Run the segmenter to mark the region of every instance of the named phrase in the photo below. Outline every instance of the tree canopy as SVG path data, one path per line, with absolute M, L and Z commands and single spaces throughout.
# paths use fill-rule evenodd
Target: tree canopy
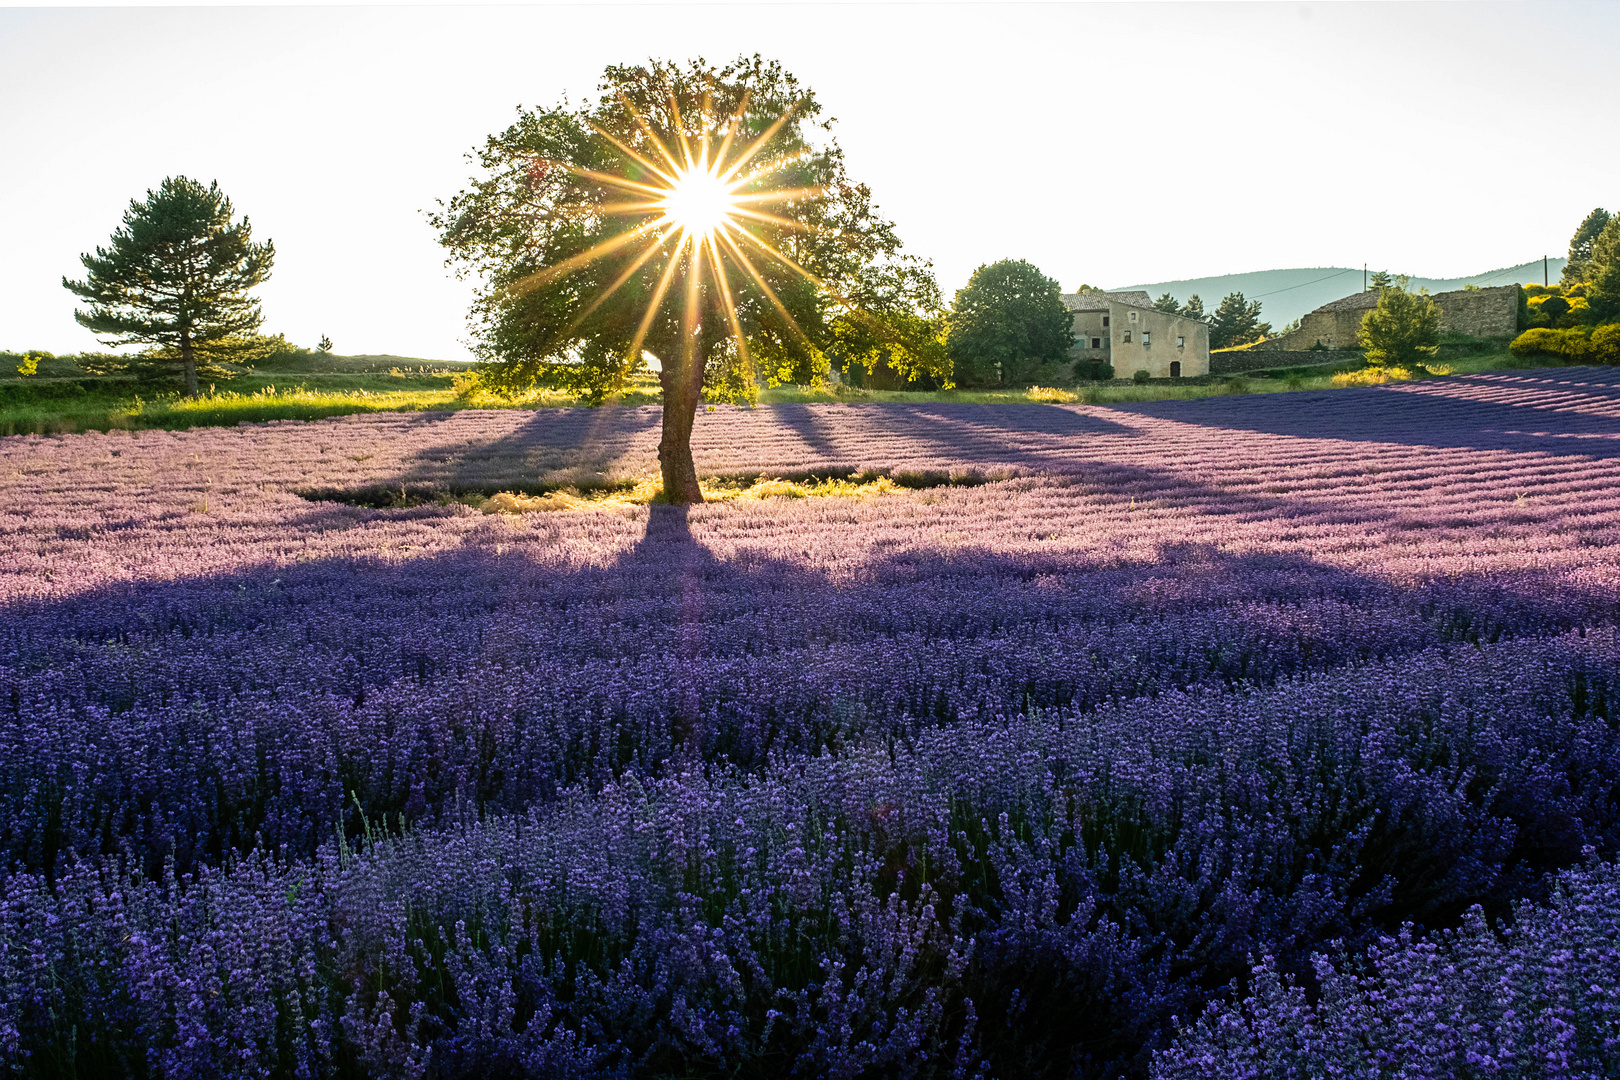
M 233 222 L 234 208 L 215 182 L 208 186 L 181 176 L 168 178 L 142 202 L 132 200 L 108 247 L 80 257 L 87 274 L 82 282 L 63 278 L 63 286 L 88 303 L 88 310 L 75 310 L 75 319 L 109 345 L 145 344 L 157 347 L 150 359 L 180 372 L 188 395 L 198 394 L 198 367 L 231 359 L 250 346 L 262 319 L 259 303 L 246 292 L 268 278 L 274 255 L 273 243 L 253 244 L 248 218 Z
M 1179 314 L 1181 309 L 1180 304 L 1172 294 L 1166 292 L 1153 302 L 1154 309 L 1169 314 Z
M 1206 317 L 1203 301 L 1198 294 L 1193 294 L 1181 308 L 1179 314 L 1185 317 L 1203 321 Z
M 1246 300 L 1242 292 L 1234 292 L 1226 296 L 1210 318 L 1210 348 L 1217 349 L 1239 346 L 1260 340 L 1271 332 L 1271 325 L 1260 320 L 1261 304 L 1258 300 Z
M 1366 351 L 1366 359 L 1374 364 L 1393 365 L 1416 363 L 1431 358 L 1437 350 L 1442 315 L 1425 288 L 1416 293 L 1407 292 L 1408 278 L 1402 276 L 1389 286 L 1380 289 L 1377 307 L 1364 316 L 1357 341 Z
M 1027 261 L 1009 259 L 980 266 L 955 296 L 948 320 L 947 348 L 959 380 L 980 385 L 1017 382 L 1043 364 L 1064 362 L 1073 343 L 1072 315 L 1061 300 L 1061 286 Z
M 566 388 L 599 403 L 656 359 L 664 404 L 660 455 L 666 500 L 701 502 L 689 441 L 695 410 L 701 399 L 750 401 L 760 372 L 770 382 L 808 381 L 827 371 L 830 350 L 868 359 L 881 352 L 897 368 L 917 370 L 943 365 L 943 351 L 930 344 L 929 320 L 937 315 L 938 294 L 929 265 L 903 254 L 893 224 L 878 215 L 869 188 L 852 180 L 813 93 L 777 63 L 753 56 L 717 67 L 701 61 L 608 67 L 594 102 L 525 110 L 474 154 L 483 174 L 429 217 L 459 274 L 479 281 L 470 318 L 483 383 L 510 392 L 538 384 Z
M 1593 245 L 1613 218 L 1608 211 L 1600 207 L 1592 210 L 1583 220 L 1570 240 L 1566 264 L 1561 274 L 1561 284 L 1568 286 L 1593 280 Z

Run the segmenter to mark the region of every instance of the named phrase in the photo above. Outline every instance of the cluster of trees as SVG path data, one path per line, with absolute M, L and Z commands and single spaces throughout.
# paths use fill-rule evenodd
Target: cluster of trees
M 1577 363 L 1620 364 L 1620 215 L 1597 207 L 1581 222 L 1570 241 L 1567 262 L 1558 286 L 1527 286 L 1521 290 L 1520 334 L 1509 347 L 1519 356 L 1546 355 Z

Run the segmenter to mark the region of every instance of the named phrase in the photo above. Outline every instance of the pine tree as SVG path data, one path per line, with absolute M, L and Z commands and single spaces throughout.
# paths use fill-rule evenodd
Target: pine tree
M 1248 301 L 1241 292 L 1234 292 L 1224 298 L 1210 320 L 1210 347 L 1214 349 L 1234 347 L 1260 340 L 1271 332 L 1271 324 L 1260 321 L 1261 305 L 1258 300 Z
M 1159 297 L 1154 303 L 1154 308 L 1159 311 L 1171 314 L 1178 314 L 1180 310 L 1180 306 L 1174 296 L 1167 292 Z
M 1380 291 L 1376 308 L 1364 316 L 1357 341 L 1366 351 L 1366 359 L 1372 364 L 1393 365 L 1417 362 L 1431 358 L 1437 350 L 1442 315 L 1425 288 L 1414 294 L 1405 290 L 1409 279 L 1403 277 Z
M 1571 239 L 1568 252 L 1568 260 L 1561 276 L 1561 285 L 1568 286 L 1593 280 L 1600 268 L 1593 265 L 1593 245 L 1609 224 L 1612 216 L 1601 207 L 1590 212 L 1582 222 Z
M 88 276 L 82 281 L 63 280 L 63 286 L 88 303 L 88 311 L 75 310 L 76 321 L 104 338 L 103 345 L 148 344 L 156 347 L 157 357 L 181 368 L 188 397 L 198 394 L 198 362 L 226 357 L 235 343 L 251 339 L 263 320 L 258 301 L 245 294 L 268 278 L 274 255 L 273 244 L 253 245 L 248 218 L 233 223 L 234 208 L 215 183 L 207 187 L 185 177 L 170 177 L 143 202 L 132 201 L 108 247 L 80 257 Z
M 1206 315 L 1203 302 L 1198 294 L 1193 294 L 1181 308 L 1179 314 L 1185 317 L 1202 321 L 1206 320 Z

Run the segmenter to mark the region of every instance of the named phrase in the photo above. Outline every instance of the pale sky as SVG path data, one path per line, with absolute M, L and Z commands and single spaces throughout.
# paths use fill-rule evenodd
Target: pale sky
M 80 274 L 78 255 L 106 242 L 128 203 L 174 173 L 218 182 L 278 253 L 272 280 L 261 289 L 266 329 L 310 346 L 325 332 L 339 352 L 465 358 L 467 287 L 450 277 L 422 212 L 460 188 L 472 169 L 464 153 L 512 120 L 515 108 L 592 95 L 603 67 L 653 58 L 726 60 L 743 51 L 779 59 L 821 98 L 854 177 L 867 183 L 913 253 L 932 259 L 947 297 L 983 262 L 1025 257 L 1069 288 L 1292 267 L 1372 264 L 1428 277 L 1455 277 L 1563 253 L 1571 231 L 1593 206 L 1620 206 L 1620 4 L 657 4 L 357 7 L 0 8 L 0 349 L 94 350 L 59 279 Z

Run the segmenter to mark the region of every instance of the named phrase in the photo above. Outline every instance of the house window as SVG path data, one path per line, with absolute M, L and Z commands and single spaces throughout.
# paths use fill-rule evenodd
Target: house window
M 1091 349 L 1099 349 L 1101 345 L 1101 339 L 1094 337 L 1091 340 Z
M 1128 329 L 1124 331 L 1123 338 L 1123 343 L 1131 343 L 1132 339 L 1132 332 Z
M 1129 318 L 1131 322 L 1137 322 L 1137 313 L 1133 311 L 1129 313 Z
M 1102 324 L 1105 328 L 1110 326 L 1110 315 L 1104 315 L 1102 319 Z
M 1145 347 L 1151 347 L 1150 331 L 1144 330 L 1141 335 L 1141 344 Z
M 1170 365 L 1170 376 L 1173 378 L 1179 378 L 1181 375 L 1181 363 L 1178 361 L 1173 361 Z
M 1185 344 L 1185 336 L 1177 336 L 1177 348 L 1184 348 Z

